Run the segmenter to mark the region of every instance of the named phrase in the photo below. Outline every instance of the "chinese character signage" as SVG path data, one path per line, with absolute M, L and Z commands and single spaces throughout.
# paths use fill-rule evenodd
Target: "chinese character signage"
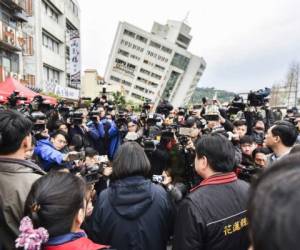
M 80 73 L 81 69 L 80 54 L 80 38 L 79 31 L 76 30 L 72 30 L 70 34 L 70 70 L 71 84 L 72 86 L 76 86 L 80 85 Z
M 55 85 L 55 88 L 54 93 L 59 96 L 66 98 L 77 100 L 79 99 L 79 91 L 78 89 L 74 89 L 66 87 L 63 87 L 59 85 Z

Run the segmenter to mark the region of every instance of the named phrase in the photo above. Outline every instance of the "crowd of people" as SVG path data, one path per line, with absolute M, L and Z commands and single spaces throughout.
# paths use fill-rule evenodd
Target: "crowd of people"
M 83 105 L 71 106 L 63 102 L 54 107 L 47 106 L 37 97 L 29 107 L 15 105 L 0 110 L 0 249 L 44 249 L 48 250 L 73 249 L 164 250 L 172 246 L 173 250 L 217 249 L 232 250 L 299 249 L 296 235 L 299 229 L 296 214 L 298 201 L 297 188 L 300 174 L 299 161 L 299 146 L 300 116 L 297 109 L 290 109 L 284 117 L 280 110 L 272 110 L 265 101 L 249 103 L 246 107 L 236 97 L 229 107 L 224 107 L 216 100 L 203 100 L 202 104 L 189 109 L 172 107 L 167 101 L 162 101 L 154 111 L 149 103 L 142 104 L 140 114 L 128 108 L 121 107 L 103 96 L 94 100 L 90 106 Z

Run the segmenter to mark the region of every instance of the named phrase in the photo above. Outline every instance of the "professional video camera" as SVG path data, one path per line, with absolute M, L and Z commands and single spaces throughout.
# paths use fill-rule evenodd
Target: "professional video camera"
M 88 166 L 83 167 L 81 171 L 80 172 L 81 176 L 85 179 L 88 184 L 92 184 L 98 182 L 99 178 L 103 175 L 104 168 L 109 166 L 109 161 L 107 155 L 101 155 L 103 156 L 98 156 L 98 160 L 97 163 L 91 166 L 87 167 Z
M 205 114 L 202 116 L 204 117 L 206 121 L 218 121 L 220 118 L 220 113 L 218 107 L 215 105 L 209 105 L 206 107 Z
M 47 104 L 45 97 L 44 99 L 41 95 L 35 95 L 30 105 L 31 112 L 36 111 L 40 111 L 46 114 L 50 111 L 52 107 L 51 106 L 48 102 Z
M 235 95 L 228 108 L 227 113 L 230 116 L 235 115 L 240 111 L 244 111 L 244 110 L 246 106 L 244 102 L 244 100 L 242 96 L 236 95 Z
M 162 119 L 158 114 L 154 113 L 149 113 L 151 114 L 148 114 L 146 121 L 149 126 L 155 126 L 156 124 L 157 123 L 162 121 Z
M 9 107 L 13 108 L 16 107 L 17 104 L 19 100 L 26 101 L 27 99 L 27 97 L 20 96 L 20 92 L 14 91 L 8 98 L 8 103 Z
M 99 115 L 99 111 L 95 110 L 91 110 L 93 111 L 89 111 L 88 116 L 90 121 L 95 122 L 99 121 L 98 120 Z
M 166 100 L 164 100 L 157 106 L 156 113 L 165 115 L 165 117 L 167 117 L 172 109 L 173 109 L 173 106 Z
M 250 91 L 250 93 L 248 95 L 248 104 L 251 106 L 257 107 L 260 106 L 265 106 L 265 105 L 268 101 L 267 97 L 270 95 L 271 91 L 271 89 L 269 88 L 264 88 L 266 89 L 262 89 L 252 92 L 254 91 Z
M 75 125 L 81 125 L 83 121 L 83 112 L 82 112 L 79 110 L 74 110 L 69 112 L 69 117 L 71 118 L 71 122 Z
M 143 136 L 141 142 L 141 146 L 145 149 L 143 150 L 147 153 L 145 154 L 150 153 L 151 153 L 155 151 L 156 149 L 157 144 L 159 143 L 152 138 L 147 137 Z
M 238 178 L 245 181 L 249 183 L 254 179 L 252 178 L 257 178 L 257 177 L 262 171 L 263 170 L 259 167 L 253 166 L 245 166 L 239 165 L 237 168 L 237 174 Z

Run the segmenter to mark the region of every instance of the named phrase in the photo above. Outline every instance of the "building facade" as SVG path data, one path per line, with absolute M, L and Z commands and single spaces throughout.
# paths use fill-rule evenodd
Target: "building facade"
M 93 99 L 97 97 L 102 97 L 100 96 L 105 95 L 110 99 L 112 98 L 112 94 L 116 92 L 121 92 L 122 94 L 122 89 L 121 85 L 114 84 L 114 85 L 106 83 L 103 77 L 99 76 L 97 70 L 95 69 L 89 69 L 85 70 L 83 75 L 82 77 L 82 81 L 81 92 L 80 90 L 81 97 L 86 97 L 91 98 Z
M 32 43 L 34 38 L 24 31 L 23 27 L 28 21 L 28 16 L 32 15 L 32 0 L 0 0 L 0 82 L 5 80 L 6 76 L 13 76 L 16 78 L 20 78 L 23 74 L 23 56 L 31 55 L 33 52 Z
M 80 38 L 80 17 L 80 10 L 77 0 L 33 0 L 32 9 L 33 7 L 33 15 L 28 18 L 28 23 L 24 26 L 24 30 L 33 37 L 33 54 L 23 58 L 24 75 L 36 80 L 28 84 L 39 89 L 46 92 L 51 92 L 67 98 L 77 99 L 79 95 L 80 83 L 80 71 L 79 74 L 79 81 L 71 81 L 72 75 L 72 68 L 76 68 L 80 70 Z M 78 55 L 74 60 L 72 53 L 74 43 L 78 48 L 74 50 Z M 75 44 L 72 39 L 77 36 Z
M 146 101 L 153 102 L 156 106 L 160 100 L 167 99 L 175 106 L 180 106 L 187 105 L 206 67 L 206 63 L 203 58 L 193 55 L 187 50 L 192 39 L 190 32 L 191 28 L 183 22 L 172 21 L 168 21 L 166 25 L 162 25 L 158 23 L 154 23 L 150 33 L 125 22 L 120 22 L 115 37 L 109 58 L 105 74 L 105 81 L 111 84 L 120 85 L 124 88 L 127 99 L 131 99 L 136 102 L 142 102 Z

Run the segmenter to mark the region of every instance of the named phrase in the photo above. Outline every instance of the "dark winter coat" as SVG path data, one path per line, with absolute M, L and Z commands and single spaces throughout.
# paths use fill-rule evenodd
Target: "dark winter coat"
M 226 173 L 212 176 L 202 181 L 200 185 L 191 191 L 191 193 L 181 202 L 179 210 L 177 214 L 175 227 L 173 249 L 178 250 L 247 250 L 249 246 L 248 231 L 248 221 L 246 217 L 247 208 L 248 192 L 249 185 L 245 182 L 237 179 L 235 173 Z
M 99 197 L 93 213 L 91 223 L 92 237 L 94 241 L 109 245 L 119 250 L 166 250 L 167 241 L 171 233 L 173 215 L 173 211 L 169 197 L 165 190 L 160 186 L 155 184 L 141 176 L 134 176 L 113 182 L 109 188 L 101 193 Z

